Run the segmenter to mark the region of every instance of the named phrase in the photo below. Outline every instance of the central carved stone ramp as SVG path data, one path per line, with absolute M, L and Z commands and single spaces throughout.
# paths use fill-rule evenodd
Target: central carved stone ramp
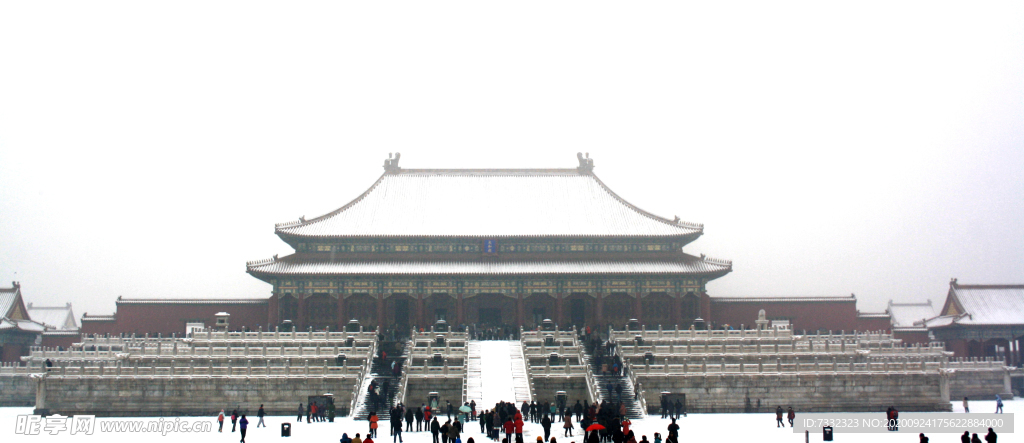
M 481 347 L 481 341 L 469 341 L 468 347 L 467 366 L 467 391 L 466 395 L 468 400 L 475 400 L 482 404 L 483 394 L 482 364 Z
M 477 401 L 480 409 L 490 409 L 495 404 L 501 401 L 511 402 L 517 399 L 514 385 L 516 381 L 514 377 L 513 364 L 511 357 L 512 342 L 506 341 L 478 341 L 473 343 L 478 343 L 481 360 L 480 388 L 480 397 Z

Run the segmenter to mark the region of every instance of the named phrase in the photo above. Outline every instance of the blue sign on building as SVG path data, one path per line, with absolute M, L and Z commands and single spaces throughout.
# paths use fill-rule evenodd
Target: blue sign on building
M 496 253 L 497 248 L 496 247 L 496 240 L 490 239 L 492 240 L 485 240 L 484 243 L 484 252 L 490 254 Z

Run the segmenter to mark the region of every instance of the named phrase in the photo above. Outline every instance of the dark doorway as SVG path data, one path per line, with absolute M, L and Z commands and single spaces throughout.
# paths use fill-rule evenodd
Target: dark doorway
M 546 315 L 546 309 L 542 307 L 540 308 L 533 308 L 533 325 L 540 325 L 544 320 L 548 318 Z
M 479 322 L 482 327 L 497 326 L 502 324 L 501 313 L 501 308 L 479 308 Z
M 410 323 L 409 319 L 410 315 L 409 299 L 402 297 L 394 299 L 395 304 L 394 306 L 395 322 L 397 326 L 409 327 Z
M 571 323 L 578 328 L 584 327 L 586 320 L 586 301 L 583 299 L 571 299 L 570 313 Z

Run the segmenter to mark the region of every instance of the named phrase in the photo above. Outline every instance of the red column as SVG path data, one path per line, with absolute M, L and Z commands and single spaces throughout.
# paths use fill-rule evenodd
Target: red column
M 303 292 L 297 292 L 296 294 L 298 297 L 298 313 L 297 318 L 293 320 L 293 324 L 296 329 L 300 330 L 305 328 L 306 320 L 306 294 Z
M 268 305 L 268 310 L 267 317 L 268 327 L 264 329 L 269 331 L 273 329 L 273 326 L 279 323 L 279 294 L 272 294 L 269 300 Z
M 712 319 L 711 320 L 712 315 L 710 302 L 710 298 L 706 292 L 707 291 L 700 292 L 700 305 L 701 317 L 705 322 L 709 330 Z
M 562 325 L 563 303 L 563 293 L 556 293 L 556 313 L 554 321 L 557 325 Z
M 424 308 L 424 300 L 425 294 L 421 293 L 417 295 L 417 328 L 426 328 L 426 322 Z
M 519 293 L 521 294 L 517 294 L 517 326 L 521 328 L 524 324 L 524 301 L 523 294 Z
M 595 313 L 596 329 L 604 328 L 603 310 L 604 300 L 605 293 L 599 292 L 598 291 L 597 296 Z
M 459 325 L 463 324 L 463 307 L 464 309 L 463 302 L 464 298 L 462 293 L 458 293 L 456 301 L 456 314 L 457 324 Z
M 346 324 L 348 319 L 346 318 L 344 294 L 339 292 L 337 295 L 338 297 L 336 303 L 336 326 L 338 331 L 343 331 Z
M 672 301 L 672 320 L 674 325 L 680 325 L 681 321 L 682 313 L 682 300 L 683 295 L 679 292 L 669 294 L 674 297 Z
M 383 329 L 384 321 L 384 296 L 383 292 L 377 292 L 377 327 Z
M 633 309 L 633 316 L 643 325 L 643 293 L 637 293 L 637 298 L 635 302 L 636 304 Z

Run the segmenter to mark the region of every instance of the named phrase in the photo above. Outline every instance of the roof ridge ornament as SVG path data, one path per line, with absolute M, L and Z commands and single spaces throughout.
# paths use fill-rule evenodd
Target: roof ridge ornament
M 402 169 L 398 166 L 401 155 L 399 151 L 393 154 L 389 153 L 388 159 L 385 160 L 383 167 L 387 173 L 393 173 L 398 172 Z
M 583 152 L 578 152 L 577 157 L 579 164 L 577 170 L 584 173 L 592 173 L 594 168 L 594 164 L 593 160 L 589 156 L 589 152 L 587 152 L 585 158 Z

